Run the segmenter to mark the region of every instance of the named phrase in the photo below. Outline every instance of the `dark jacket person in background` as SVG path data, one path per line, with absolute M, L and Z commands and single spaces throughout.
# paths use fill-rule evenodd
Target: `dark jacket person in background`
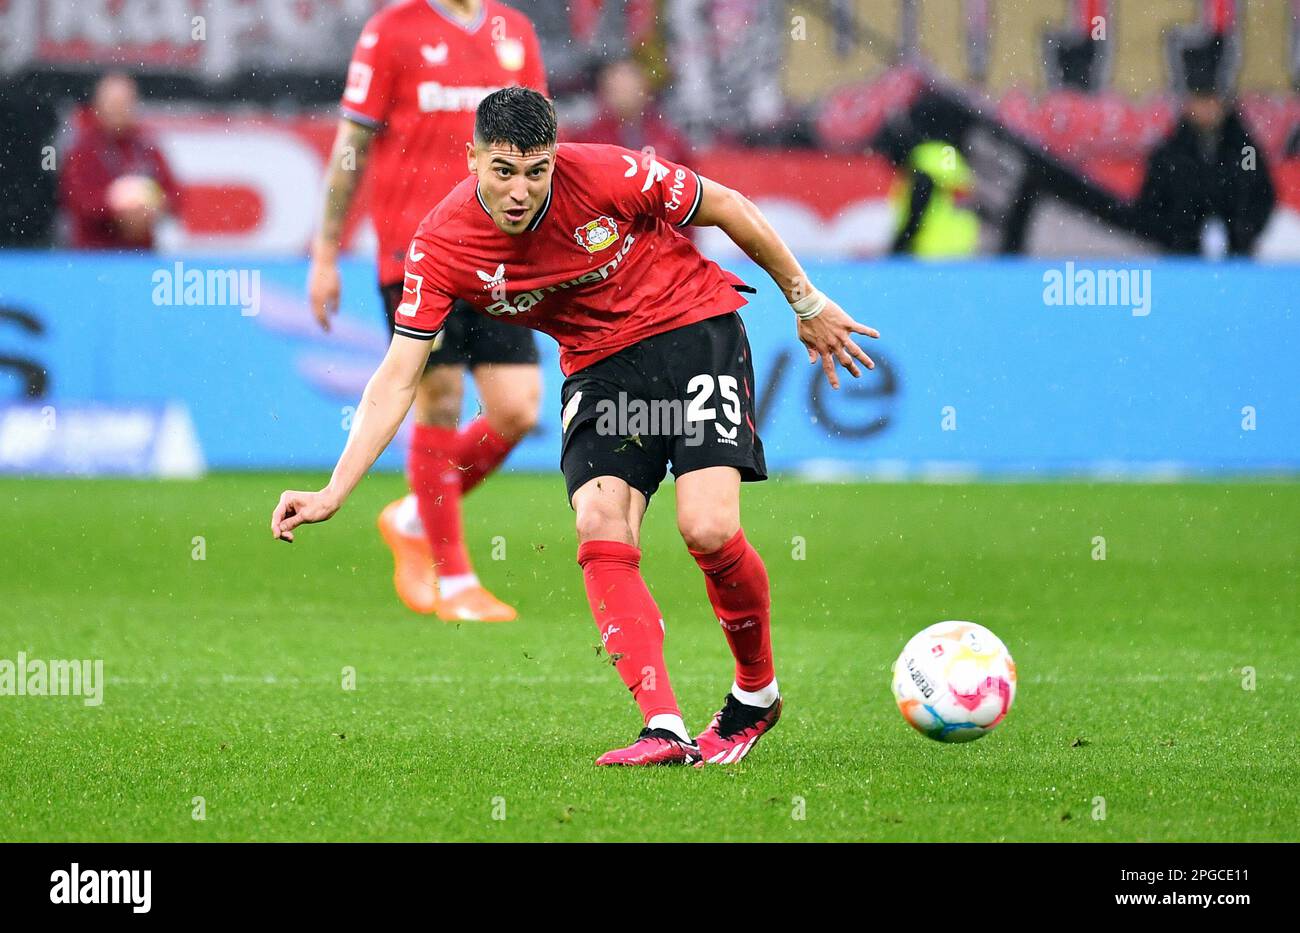
M 179 205 L 179 188 L 159 148 L 143 132 L 136 121 L 137 88 L 133 79 L 122 73 L 110 73 L 98 81 L 90 107 L 79 111 L 75 138 L 64 160 L 59 182 L 60 202 L 70 221 L 69 246 L 81 249 L 152 249 L 156 226 L 165 212 L 177 213 Z
M 1176 129 L 1148 156 L 1146 178 L 1133 208 L 1135 229 L 1173 254 L 1249 255 L 1271 214 L 1276 198 L 1264 152 L 1249 132 L 1238 110 L 1223 92 L 1222 41 L 1216 37 L 1206 43 L 1183 50 L 1186 96 Z

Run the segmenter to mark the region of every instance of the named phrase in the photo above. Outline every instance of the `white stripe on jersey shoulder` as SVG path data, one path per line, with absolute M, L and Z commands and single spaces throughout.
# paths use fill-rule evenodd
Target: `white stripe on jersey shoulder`
M 677 224 L 678 227 L 683 227 L 689 224 L 698 210 L 701 203 L 703 190 L 702 181 L 697 172 L 691 171 L 695 177 L 697 185 L 697 191 L 692 205 L 682 221 Z

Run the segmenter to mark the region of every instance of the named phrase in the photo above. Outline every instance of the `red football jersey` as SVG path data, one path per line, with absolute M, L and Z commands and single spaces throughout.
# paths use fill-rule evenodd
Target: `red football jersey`
M 477 104 L 489 93 L 509 85 L 525 85 L 546 94 L 545 74 L 537 38 L 527 16 L 494 0 L 485 0 L 478 18 L 470 25 L 461 24 L 431 0 L 406 0 L 379 11 L 367 22 L 356 44 L 341 102 L 344 117 L 378 129 L 369 154 L 369 207 L 379 243 L 379 279 L 384 284 L 400 280 L 406 247 L 424 215 L 467 175 L 464 145 L 471 140 Z
M 480 199 L 474 175 L 461 182 L 421 223 L 407 253 L 403 301 L 396 313 L 396 333 L 422 339 L 433 339 L 458 297 L 499 320 L 545 332 L 559 343 L 561 368 L 567 376 L 647 337 L 738 309 L 746 303 L 736 289 L 745 285 L 701 254 L 676 228 L 692 220 L 703 192 L 699 176 L 688 168 L 617 146 L 567 143 L 558 146 L 549 195 L 524 233 L 512 236 L 499 230 Z

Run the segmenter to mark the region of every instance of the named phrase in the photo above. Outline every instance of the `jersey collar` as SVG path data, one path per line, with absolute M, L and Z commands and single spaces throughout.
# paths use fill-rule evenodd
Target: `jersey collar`
M 549 209 L 553 195 L 553 181 L 551 186 L 548 190 L 545 201 L 536 214 L 534 218 L 527 227 L 525 232 L 530 232 L 534 231 L 538 228 Z M 485 214 L 491 219 L 492 215 L 482 196 L 479 186 L 476 183 L 476 198 Z
M 450 23 L 470 34 L 474 34 L 479 30 L 486 18 L 487 2 L 484 0 L 475 19 L 468 24 L 455 17 L 435 0 L 427 0 L 427 5 L 434 11 Z

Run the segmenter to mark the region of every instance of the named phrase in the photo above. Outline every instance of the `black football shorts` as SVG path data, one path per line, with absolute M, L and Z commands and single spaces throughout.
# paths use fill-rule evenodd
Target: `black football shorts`
M 433 340 L 427 367 L 442 365 L 462 365 L 472 368 L 479 365 L 492 363 L 513 364 L 538 364 L 538 353 L 532 332 L 524 327 L 509 325 L 476 312 L 468 302 L 456 299 L 440 333 Z M 402 282 L 380 286 L 390 337 L 393 332 L 396 309 L 402 301 Z
M 570 501 L 578 488 L 600 475 L 621 478 L 650 500 L 671 465 L 674 477 L 711 466 L 735 466 L 744 481 L 760 481 L 767 477 L 762 444 L 755 430 L 752 354 L 740 316 L 735 311 L 646 338 L 569 376 L 563 384 L 561 421 L 563 433 L 561 464 Z

